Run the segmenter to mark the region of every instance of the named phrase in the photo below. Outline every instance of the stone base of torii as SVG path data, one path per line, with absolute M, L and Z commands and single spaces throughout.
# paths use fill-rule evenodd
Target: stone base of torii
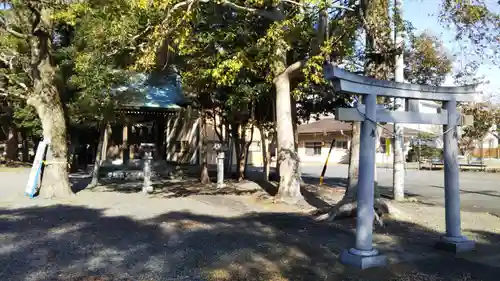
M 446 232 L 436 244 L 437 248 L 453 252 L 471 251 L 475 246 L 475 242 L 470 240 L 461 234 L 458 146 L 457 126 L 470 122 L 471 118 L 465 118 L 457 113 L 457 101 L 466 102 L 476 101 L 478 97 L 475 90 L 477 86 L 453 87 L 437 87 L 425 85 L 418 85 L 378 80 L 353 74 L 330 65 L 325 67 L 325 75 L 327 79 L 331 80 L 338 91 L 363 96 L 364 107 L 352 108 L 339 108 L 335 116 L 338 120 L 347 121 L 362 121 L 360 147 L 359 172 L 357 199 L 356 239 L 355 246 L 342 252 L 340 259 L 342 263 L 353 265 L 362 269 L 387 265 L 387 258 L 373 247 L 374 193 L 374 187 L 376 132 L 377 122 L 427 124 L 434 124 L 443 125 L 444 155 L 445 208 Z M 413 112 L 397 112 L 377 109 L 377 95 L 398 98 L 406 98 L 439 101 L 443 103 L 443 110 L 439 113 L 434 114 Z

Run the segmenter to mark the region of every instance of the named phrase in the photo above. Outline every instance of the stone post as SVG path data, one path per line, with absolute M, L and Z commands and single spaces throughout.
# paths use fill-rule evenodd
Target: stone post
M 460 200 L 459 175 L 458 152 L 458 144 L 457 131 L 458 115 L 455 108 L 457 104 L 455 100 L 451 100 L 443 102 L 443 107 L 447 110 L 448 116 L 448 125 L 443 125 L 444 137 L 443 135 L 444 145 L 444 172 L 445 202 L 446 235 L 441 237 L 441 241 L 438 242 L 436 246 L 441 249 L 453 252 L 460 252 L 473 250 L 475 246 L 474 242 L 461 235 Z
M 223 188 L 224 186 L 224 151 L 219 151 L 217 154 L 217 188 Z
M 374 249 L 372 244 L 373 234 L 374 208 L 374 184 L 376 136 L 376 95 L 364 95 L 365 110 L 365 121 L 362 122 L 360 145 L 359 176 L 357 195 L 356 243 L 355 247 L 343 252 L 340 258 L 342 263 L 353 265 L 362 269 L 387 265 L 387 261 L 386 257 L 379 254 L 378 250 Z
M 145 193 L 149 193 L 153 192 L 152 179 L 151 181 L 152 173 L 152 162 L 153 158 L 152 154 L 153 150 L 151 147 L 144 147 L 144 157 L 143 178 L 144 178 L 142 192 Z
M 224 186 L 224 159 L 225 157 L 224 152 L 227 148 L 226 147 L 227 145 L 223 143 L 217 143 L 214 143 L 213 149 L 217 152 L 217 158 L 216 162 L 217 168 L 217 188 L 223 188 Z
M 124 165 L 128 164 L 130 157 L 129 137 L 130 127 L 130 126 L 127 120 L 127 123 L 124 124 L 122 130 L 122 149 L 121 154 L 122 162 Z

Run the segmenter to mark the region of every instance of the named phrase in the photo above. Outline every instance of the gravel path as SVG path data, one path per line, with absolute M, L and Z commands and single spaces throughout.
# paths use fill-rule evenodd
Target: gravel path
M 14 194 L 0 198 L 0 280 L 17 281 L 104 281 L 219 280 L 223 281 L 244 280 L 280 281 L 287 280 L 362 280 L 377 281 L 400 280 L 498 280 L 500 268 L 473 262 L 473 258 L 464 257 L 460 259 L 438 254 L 431 247 L 439 237 L 442 226 L 440 209 L 411 203 L 400 205 L 402 212 L 414 214 L 415 217 L 403 216 L 397 220 L 389 221 L 386 229 L 377 228 L 374 243 L 393 261 L 410 261 L 390 267 L 359 272 L 338 263 L 339 252 L 352 245 L 354 220 L 340 221 L 330 224 L 314 222 L 299 209 L 256 199 L 257 194 L 247 195 L 212 194 L 210 188 L 184 186 L 183 193 L 174 193 L 168 190 L 149 196 L 139 193 L 104 190 L 99 192 L 83 191 L 73 198 L 62 200 L 30 199 Z M 495 248 L 500 239 L 498 232 L 500 221 L 492 216 L 465 213 L 463 217 L 467 233 L 479 238 L 481 252 Z

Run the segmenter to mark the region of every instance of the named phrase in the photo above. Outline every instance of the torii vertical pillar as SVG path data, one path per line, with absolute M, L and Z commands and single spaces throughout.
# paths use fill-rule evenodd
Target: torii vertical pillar
M 476 247 L 474 242 L 461 235 L 460 199 L 459 176 L 458 151 L 458 134 L 457 130 L 458 120 L 458 115 L 456 111 L 457 101 L 453 100 L 443 102 L 443 108 L 447 110 L 448 118 L 448 125 L 443 125 L 444 137 L 443 135 L 444 145 L 444 177 L 445 199 L 445 209 L 446 233 L 437 244 L 436 247 L 445 250 L 453 252 L 461 252 L 473 250 Z
M 353 265 L 362 269 L 373 267 L 378 267 L 386 265 L 387 259 L 384 255 L 380 255 L 378 251 L 374 248 L 372 243 L 373 239 L 374 203 L 374 186 L 376 135 L 376 103 L 377 95 L 364 95 L 364 101 L 366 109 L 365 119 L 362 123 L 360 141 L 359 176 L 357 195 L 356 241 L 355 247 L 344 251 L 341 255 L 340 259 L 342 263 Z

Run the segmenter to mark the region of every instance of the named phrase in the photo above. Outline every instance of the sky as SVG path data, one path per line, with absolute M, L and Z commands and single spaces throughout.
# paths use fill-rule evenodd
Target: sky
M 412 23 L 416 29 L 417 34 L 418 33 L 428 30 L 432 31 L 432 34 L 437 35 L 443 42 L 446 49 L 452 54 L 460 54 L 460 43 L 454 39 L 454 31 L 446 29 L 438 20 L 437 14 L 439 13 L 440 0 L 403 0 L 404 18 Z M 495 97 L 494 101 L 500 103 L 500 67 L 488 62 L 483 62 L 478 71 L 478 75 L 484 75 L 489 84 L 484 84 L 484 94 L 487 96 L 493 96 Z M 454 68 L 459 69 L 461 64 L 460 60 L 465 60 L 475 59 L 468 57 L 459 55 L 454 62 Z M 495 9 L 500 10 L 500 5 L 497 4 L 497 0 L 484 0 L 487 5 Z M 450 86 L 454 84 L 450 76 L 445 83 L 445 85 Z

